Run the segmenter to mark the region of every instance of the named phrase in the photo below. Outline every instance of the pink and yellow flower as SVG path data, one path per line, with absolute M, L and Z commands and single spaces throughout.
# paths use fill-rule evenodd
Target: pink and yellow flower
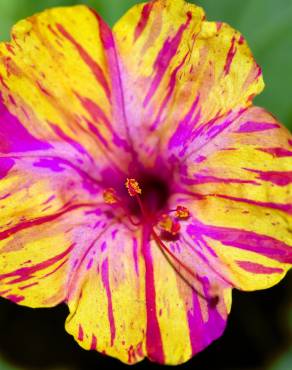
M 231 305 L 231 288 L 249 291 L 271 287 L 282 279 L 292 264 L 291 229 L 292 138 L 288 131 L 263 109 L 252 105 L 252 98 L 263 90 L 262 74 L 242 35 L 224 23 L 207 22 L 202 9 L 181 0 L 156 0 L 134 6 L 117 22 L 112 31 L 94 11 L 84 6 L 51 9 L 20 22 L 12 29 L 12 42 L 0 44 L 0 286 L 1 296 L 20 304 L 32 307 L 50 307 L 66 301 L 70 311 L 65 326 L 83 348 L 96 350 L 118 358 L 125 363 L 136 363 L 145 357 L 160 363 L 177 364 L 186 361 L 222 334 Z

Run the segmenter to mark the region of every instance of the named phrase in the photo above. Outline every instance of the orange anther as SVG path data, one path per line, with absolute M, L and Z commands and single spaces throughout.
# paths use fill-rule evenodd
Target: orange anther
M 110 204 L 114 204 L 118 202 L 118 198 L 117 197 L 116 192 L 113 188 L 109 188 L 105 190 L 104 190 L 103 194 L 103 198 L 105 202 L 105 203 Z
M 158 226 L 163 230 L 173 235 L 177 235 L 178 234 L 180 230 L 180 223 L 172 219 L 169 215 L 165 214 L 163 214 L 160 221 L 159 220 Z
M 175 216 L 180 219 L 185 219 L 189 218 L 190 214 L 189 210 L 185 207 L 184 206 L 180 206 L 178 205 L 176 209 Z
M 136 196 L 142 193 L 140 186 L 139 188 L 139 183 L 134 179 L 130 178 L 132 179 L 127 179 L 125 185 L 127 188 L 130 196 Z

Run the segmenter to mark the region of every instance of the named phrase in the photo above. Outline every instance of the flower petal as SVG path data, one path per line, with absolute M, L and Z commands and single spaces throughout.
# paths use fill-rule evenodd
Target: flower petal
M 91 255 L 95 255 L 80 264 L 76 273 L 73 284 L 76 288 L 71 290 L 68 300 L 70 311 L 66 324 L 66 328 L 85 349 L 96 349 L 100 352 L 116 357 L 126 363 L 134 363 L 140 361 L 146 356 L 152 360 L 160 363 L 175 364 L 187 361 L 191 356 L 204 348 L 212 341 L 221 335 L 224 329 L 228 308 L 230 304 L 230 290 L 224 293 L 224 298 L 220 297 L 219 303 L 215 306 L 196 294 L 194 290 L 180 278 L 155 242 L 149 243 L 149 236 L 146 231 L 141 235 L 135 235 L 120 226 L 113 225 L 106 230 L 92 249 Z M 209 285 L 206 277 L 202 284 Z
M 221 335 L 225 327 L 226 318 L 229 311 L 231 302 L 230 289 L 226 289 L 215 304 L 196 292 L 177 272 L 166 257 L 164 253 L 155 242 L 150 243 L 144 242 L 142 251 L 146 266 L 145 271 L 145 284 L 147 308 L 147 317 L 148 321 L 146 341 L 148 357 L 154 361 L 173 365 L 185 362 L 192 356 L 202 350 Z M 202 288 L 207 290 L 209 283 L 208 278 L 204 277 L 201 282 Z
M 145 355 L 144 335 L 146 322 L 145 311 L 144 279 L 143 272 L 144 268 L 140 253 L 140 247 L 134 233 L 117 223 L 108 223 L 105 227 L 102 222 L 95 230 L 95 238 L 88 243 L 86 257 L 79 260 L 72 280 L 68 298 L 68 303 L 70 314 L 66 322 L 66 330 L 71 333 L 83 348 L 95 350 L 120 359 L 124 362 L 134 363 L 143 359 Z
M 193 219 L 183 223 L 181 234 L 185 240 L 180 243 L 183 252 L 180 257 L 186 266 L 194 267 L 198 252 L 206 258 L 206 264 L 215 271 L 233 286 L 246 290 L 264 289 L 272 286 L 280 281 L 292 265 L 292 243 L 291 232 L 292 222 L 291 191 L 292 145 L 291 134 L 284 128 L 269 114 L 261 108 L 253 107 L 236 114 L 235 120 L 232 113 L 217 121 L 212 134 L 202 133 L 198 145 L 196 141 L 186 149 L 184 159 L 182 163 L 179 195 L 173 200 L 173 204 L 180 204 L 187 207 L 191 212 Z
M 70 161 L 53 155 L 49 156 L 46 149 L 42 151 L 38 150 L 28 155 L 17 153 L 12 156 L 0 155 L 0 207 L 1 211 L 0 236 L 0 295 L 7 298 L 25 305 L 35 307 L 52 306 L 64 300 L 67 294 L 66 287 L 70 274 L 70 259 L 75 249 L 83 245 L 82 240 L 77 241 L 73 233 L 77 233 L 84 218 L 84 212 L 97 207 L 97 201 L 103 197 L 99 192 L 99 184 L 82 170 L 78 166 L 78 162 Z M 41 146 L 40 142 L 31 140 L 22 141 L 22 145 Z M 70 146 L 67 150 L 67 156 L 70 157 Z M 16 135 L 22 133 L 21 129 Z
M 69 144 L 77 153 L 95 160 L 95 166 L 100 168 L 107 162 L 118 167 L 123 165 L 115 160 L 118 153 L 126 158 L 129 149 L 125 142 L 127 135 L 123 120 L 122 106 L 120 102 L 121 93 L 117 78 L 117 63 L 110 29 L 95 12 L 84 6 L 50 9 L 18 23 L 13 27 L 11 43 L 0 43 L 0 71 L 1 101 L 9 111 L 19 120 L 20 124 L 16 124 L 0 133 L 1 141 L 0 148 L 2 152 L 15 152 L 33 150 L 40 146 L 44 140 L 55 148 L 60 142 Z M 13 131 L 17 138 L 10 138 Z M 21 144 L 21 139 L 25 139 L 25 144 Z M 21 131 L 16 133 L 16 128 Z
M 100 182 L 107 165 L 117 166 L 113 159 L 113 153 L 120 150 L 120 145 L 113 144 L 114 139 L 107 142 L 106 137 L 118 139 L 118 134 L 123 132 L 122 126 L 115 132 L 108 121 L 120 111 L 116 103 L 116 111 L 111 107 L 119 91 L 112 92 L 113 80 L 108 73 L 108 64 L 112 57 L 109 45 L 104 45 L 111 40 L 111 34 L 107 26 L 89 8 L 81 7 L 52 9 L 18 23 L 12 31 L 12 43 L 0 43 L 0 81 L 1 85 L 0 108 L 0 161 L 1 253 L 1 295 L 25 305 L 34 307 L 55 305 L 66 298 L 66 286 L 70 273 L 69 256 L 79 246 L 72 234 L 73 226 L 78 230 L 78 225 L 82 222 L 83 212 L 78 209 L 95 207 L 100 198 Z M 102 109 L 88 96 L 95 96 Z
M 0 232 L 0 265 L 1 271 L 0 278 L 1 296 L 26 306 L 35 307 L 50 307 L 66 300 L 68 292 L 68 286 L 73 267 L 73 255 L 86 246 L 86 238 L 81 238 L 78 234 L 86 232 L 89 227 L 90 223 L 83 224 L 82 220 L 89 207 L 85 205 L 76 205 L 47 216 L 41 216 L 28 221 L 23 221 Z M 72 225 L 76 224 L 76 220 L 80 220 L 73 230 Z
M 189 4 L 184 1 L 157 0 L 144 4 L 136 5 L 125 14 L 114 27 L 114 33 L 121 62 L 121 77 L 124 88 L 124 96 L 131 136 L 135 138 L 136 146 L 142 159 L 149 161 L 149 156 L 157 154 L 157 147 L 161 148 L 175 132 L 181 136 L 188 137 L 188 133 L 194 126 L 200 127 L 216 117 L 225 114 L 235 107 L 245 107 L 249 105 L 251 98 L 262 90 L 263 84 L 260 69 L 254 60 L 248 46 L 241 34 L 225 24 L 205 21 L 203 10 L 195 5 Z

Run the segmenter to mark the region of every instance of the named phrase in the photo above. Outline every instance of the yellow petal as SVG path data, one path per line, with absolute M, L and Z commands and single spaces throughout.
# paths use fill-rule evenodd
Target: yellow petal
M 121 63 L 121 77 L 125 92 L 124 96 L 131 136 L 135 138 L 134 145 L 138 148 L 141 160 L 147 163 L 156 155 L 155 147 L 162 147 L 167 144 L 167 138 L 181 126 L 181 136 L 186 138 L 191 128 L 205 124 L 218 115 L 222 115 L 237 107 L 245 107 L 250 105 L 252 97 L 262 91 L 263 85 L 260 69 L 253 58 L 248 46 L 241 34 L 226 24 L 206 21 L 203 10 L 195 5 L 180 1 L 157 0 L 134 6 L 118 21 L 113 30 Z

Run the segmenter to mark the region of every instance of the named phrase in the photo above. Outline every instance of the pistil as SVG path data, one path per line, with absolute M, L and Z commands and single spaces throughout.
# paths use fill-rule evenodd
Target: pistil
M 133 226 L 139 226 L 142 224 L 139 222 L 134 221 L 130 214 L 129 214 L 127 206 L 118 196 L 114 188 L 108 188 L 104 190 L 103 194 L 103 198 L 106 204 L 112 205 L 116 205 L 122 209 L 125 213 L 130 222 Z
M 163 214 L 161 217 L 160 221 L 158 222 L 158 226 L 163 230 L 169 233 L 173 236 L 175 236 L 179 233 L 180 229 L 180 223 L 171 217 L 167 214 Z
M 195 279 L 197 280 L 196 274 L 187 266 L 179 260 L 176 256 L 166 245 L 159 236 L 155 230 L 153 222 L 150 217 L 140 197 L 140 195 L 142 192 L 140 187 L 138 183 L 135 179 L 127 179 L 126 184 L 125 184 L 129 192 L 130 196 L 135 197 L 139 206 L 144 219 L 150 227 L 151 233 L 154 239 L 166 255 L 170 256 L 173 260 L 189 274 Z M 169 231 L 172 235 L 176 235 L 180 231 L 180 226 L 177 226 L 169 217 L 164 226 L 165 231 Z M 184 207 L 178 206 L 176 210 L 178 216 L 184 219 L 189 217 L 189 211 Z M 201 292 L 197 292 L 202 298 L 207 299 Z M 166 216 L 166 218 L 170 216 Z
M 179 258 L 175 255 L 163 241 L 155 229 L 155 225 L 172 236 L 177 236 L 180 232 L 180 224 L 177 220 L 185 220 L 190 217 L 190 213 L 187 208 L 179 205 L 174 209 L 165 212 L 157 216 L 150 213 L 141 198 L 142 190 L 137 180 L 132 178 L 128 178 L 125 183 L 127 189 L 130 196 L 136 200 L 141 212 L 141 222 L 134 221 L 129 213 L 129 206 L 119 198 L 114 188 L 108 188 L 103 193 L 104 202 L 113 206 L 115 205 L 122 208 L 132 225 L 136 226 L 147 225 L 153 238 L 166 256 L 174 261 L 178 267 L 175 267 L 179 273 L 182 273 L 181 269 L 197 281 L 199 281 L 198 277 L 195 272 L 191 270 L 188 266 L 181 262 Z M 212 303 L 215 297 L 208 298 L 202 293 L 193 287 L 200 297 Z M 169 216 L 174 212 L 174 217 Z M 184 278 L 183 273 L 182 276 Z

